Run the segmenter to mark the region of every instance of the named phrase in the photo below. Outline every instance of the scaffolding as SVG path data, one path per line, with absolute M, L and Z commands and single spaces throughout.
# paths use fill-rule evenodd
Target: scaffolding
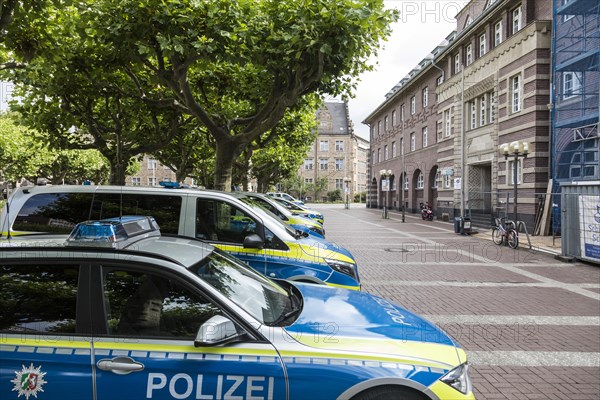
M 596 0 L 554 0 L 553 52 L 552 70 L 553 76 L 552 105 L 552 176 L 555 186 L 552 193 L 558 194 L 553 201 L 553 209 L 558 211 L 558 215 L 554 215 L 553 222 L 554 231 L 560 230 L 560 199 L 558 195 L 561 183 L 581 181 L 598 181 L 600 177 L 600 135 L 599 131 L 600 99 L 600 2 Z
M 554 17 L 553 70 L 554 74 L 553 123 L 553 177 L 555 182 L 600 180 L 599 156 L 600 68 L 600 2 L 596 0 L 555 0 Z

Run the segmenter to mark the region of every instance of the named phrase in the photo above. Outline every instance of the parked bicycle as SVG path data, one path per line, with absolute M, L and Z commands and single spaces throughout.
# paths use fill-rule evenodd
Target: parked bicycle
M 506 244 L 512 249 L 516 249 L 519 245 L 518 234 L 515 223 L 511 220 L 509 220 L 505 217 L 501 218 L 495 218 L 495 225 L 492 230 L 492 238 L 495 244 L 499 245 Z

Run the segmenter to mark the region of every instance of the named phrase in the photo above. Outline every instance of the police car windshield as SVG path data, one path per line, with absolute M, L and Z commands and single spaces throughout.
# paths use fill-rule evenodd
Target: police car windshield
M 272 220 L 274 224 L 278 225 L 281 228 L 285 230 L 287 234 L 288 234 L 295 239 L 297 239 L 297 232 L 288 225 L 281 221 L 282 220 L 269 211 L 259 206 L 252 203 L 251 206 L 255 212 L 263 217 L 263 220 L 268 219 Z
M 287 291 L 272 281 L 257 273 L 221 251 L 216 250 L 199 263 L 191 267 L 191 271 L 254 317 L 260 322 L 268 325 L 275 324 L 281 320 L 281 316 L 290 312 L 294 305 Z

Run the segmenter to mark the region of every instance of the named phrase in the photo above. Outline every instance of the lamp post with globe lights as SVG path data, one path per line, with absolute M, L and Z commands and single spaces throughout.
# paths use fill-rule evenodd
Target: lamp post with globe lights
M 512 141 L 514 142 L 501 144 L 499 148 L 500 155 L 504 155 L 506 161 L 509 157 L 513 157 L 513 173 L 512 171 L 514 205 L 513 209 L 514 215 L 514 222 L 516 225 L 518 218 L 518 192 L 519 158 L 526 159 L 530 151 L 530 146 L 529 142 L 523 141 Z
M 379 171 L 381 179 L 381 189 L 383 193 L 384 198 L 383 217 L 384 219 L 388 219 L 387 199 L 389 190 L 390 188 L 390 181 L 389 179 L 392 175 L 393 174 L 391 170 L 387 170 L 383 169 Z

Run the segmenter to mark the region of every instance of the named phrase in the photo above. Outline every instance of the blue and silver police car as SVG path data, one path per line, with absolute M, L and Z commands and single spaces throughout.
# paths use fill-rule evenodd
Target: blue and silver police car
M 152 218 L 126 218 L 80 223 L 65 243 L 52 243 L 40 247 L 41 241 L 0 248 L 0 399 L 61 399 L 189 399 L 212 400 L 337 399 L 473 399 L 465 352 L 452 338 L 424 319 L 386 300 L 360 291 L 269 279 L 205 242 L 186 237 L 162 236 Z

